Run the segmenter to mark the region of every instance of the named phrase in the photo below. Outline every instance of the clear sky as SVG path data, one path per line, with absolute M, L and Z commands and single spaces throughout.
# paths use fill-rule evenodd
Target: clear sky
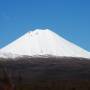
M 6 45 L 19 37 L 25 33 L 31 30 L 38 28 L 48 28 L 52 30 L 65 38 L 73 42 L 83 48 L 89 51 L 90 51 L 90 0 L 0 0 L 0 48 L 4 47 Z

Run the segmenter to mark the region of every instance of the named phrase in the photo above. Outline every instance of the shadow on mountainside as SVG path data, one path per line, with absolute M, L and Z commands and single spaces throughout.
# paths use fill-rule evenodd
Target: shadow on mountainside
M 56 57 L 45 57 L 47 58 L 39 57 L 34 58 L 30 57 L 21 57 L 23 58 L 18 58 L 12 59 L 8 58 L 8 59 L 1 58 L 0 61 L 0 88 L 2 88 L 4 89 L 0 89 L 1 90 L 90 90 L 90 59 L 82 58 L 75 58 L 67 57 L 69 58 L 63 57 L 62 58 Z M 5 89 L 2 87 L 8 87 L 8 89 Z

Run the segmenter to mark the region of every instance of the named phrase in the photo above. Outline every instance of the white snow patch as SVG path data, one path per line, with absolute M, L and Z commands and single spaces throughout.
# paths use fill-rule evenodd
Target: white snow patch
M 90 58 L 90 53 L 89 55 L 87 51 L 72 43 L 66 40 L 60 36 L 53 32 L 48 29 L 43 30 L 39 29 L 37 29 L 34 31 L 28 32 L 24 35 L 22 36 L 18 39 L 14 41 L 5 47 L 1 49 L 1 52 L 10 53 L 15 54 L 15 56 L 18 55 L 23 55 L 34 56 L 49 55 L 68 57 L 79 57 Z M 12 56 L 13 55 L 9 56 L 12 57 Z

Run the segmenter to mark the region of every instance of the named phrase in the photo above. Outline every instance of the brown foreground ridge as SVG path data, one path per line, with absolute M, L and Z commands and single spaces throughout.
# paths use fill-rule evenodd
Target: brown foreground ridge
M 8 59 L 0 58 L 0 90 L 90 90 L 90 59 L 82 58 L 63 57 L 59 58 L 55 57 L 45 57 L 47 58 L 39 57 L 34 57 L 36 58 L 28 57 L 23 57 L 21 58 L 17 58 L 13 59 L 9 58 Z

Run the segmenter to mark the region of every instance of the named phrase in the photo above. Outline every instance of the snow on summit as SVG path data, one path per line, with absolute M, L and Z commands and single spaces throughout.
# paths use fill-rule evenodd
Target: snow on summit
M 72 43 L 66 40 L 60 36 L 48 29 L 43 30 L 39 29 L 36 29 L 36 30 L 28 32 L 24 35 L 22 36 L 18 39 L 9 44 L 5 47 L 1 49 L 1 52 L 8 53 L 10 53 L 20 55 L 36 56 L 41 55 L 52 55 L 56 56 L 71 57 L 81 57 L 90 58 L 90 53 L 89 55 L 87 51 Z

